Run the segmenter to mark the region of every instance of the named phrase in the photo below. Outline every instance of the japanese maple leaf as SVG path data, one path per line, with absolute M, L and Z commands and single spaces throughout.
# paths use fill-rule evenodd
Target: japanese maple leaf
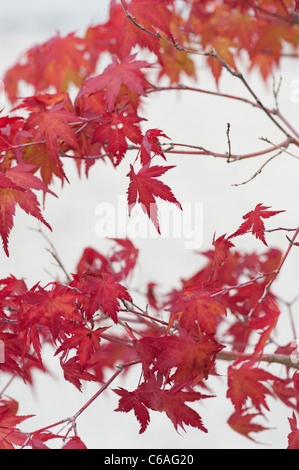
M 162 130 L 156 129 L 150 129 L 146 131 L 141 143 L 140 154 L 140 159 L 142 166 L 150 163 L 153 156 L 158 155 L 162 156 L 166 160 L 164 153 L 163 153 L 161 145 L 159 141 L 158 137 L 164 137 L 168 139 L 170 138 L 161 131 Z
M 161 199 L 173 203 L 182 210 L 182 207 L 173 194 L 170 188 L 158 179 L 156 178 L 175 166 L 151 166 L 149 164 L 142 167 L 137 174 L 136 174 L 132 165 L 130 165 L 130 171 L 127 175 L 131 179 L 128 189 L 127 195 L 128 193 L 129 216 L 131 213 L 132 209 L 135 205 L 137 201 L 141 204 L 143 211 L 146 212 L 152 222 L 160 235 L 160 229 L 158 219 L 158 210 L 155 198 L 159 197 Z
M 93 136 L 92 143 L 98 142 L 102 143 L 106 151 L 114 157 L 113 162 L 115 166 L 118 166 L 128 149 L 128 145 L 127 140 L 128 140 L 136 144 L 140 144 L 142 140 L 142 134 L 139 126 L 138 125 L 142 118 L 140 118 L 136 115 L 132 113 L 127 113 L 123 112 L 107 113 L 99 118 L 97 121 L 98 126 L 96 128 Z
M 59 354 L 60 352 L 64 352 L 63 357 L 68 355 L 69 351 L 72 349 L 76 349 L 79 363 L 83 369 L 84 367 L 91 357 L 93 353 L 99 350 L 100 340 L 101 342 L 100 334 L 104 331 L 110 327 L 98 328 L 94 330 L 83 326 L 71 331 L 69 338 L 63 339 L 63 341 L 59 348 L 56 350 L 55 355 Z
M 219 268 L 224 264 L 228 256 L 229 252 L 230 249 L 235 246 L 226 238 L 226 235 L 223 235 L 215 239 L 215 234 L 213 240 L 213 245 L 215 249 L 213 262 L 211 276 L 211 280 L 216 280 L 218 275 Z
M 138 257 L 139 251 L 134 245 L 130 239 L 126 238 L 111 238 L 116 243 L 116 247 L 114 248 L 113 253 L 110 258 L 111 263 L 117 263 L 121 265 L 120 272 L 121 276 L 125 278 L 133 271 L 136 265 Z
M 83 441 L 77 436 L 72 436 L 74 437 L 69 438 L 67 443 L 63 445 L 62 449 L 87 449 L 87 448 Z
M 212 368 L 214 367 L 216 355 L 223 347 L 211 337 L 206 335 L 202 337 L 200 341 L 194 339 L 192 335 L 185 331 L 179 326 L 180 337 L 173 335 L 167 335 L 159 337 L 146 336 L 137 341 L 133 342 L 134 348 L 138 354 L 142 362 L 144 376 L 146 377 L 150 374 L 151 370 L 158 371 L 165 376 L 173 370 L 170 380 L 177 382 L 182 382 L 187 379 L 193 384 L 207 378 Z
M 82 381 L 89 381 L 98 382 L 98 378 L 86 370 L 82 370 L 82 368 L 78 360 L 78 357 L 73 357 L 66 361 L 60 360 L 60 364 L 63 370 L 64 378 L 71 383 L 80 391 L 82 390 Z
M 266 395 L 272 395 L 272 393 L 262 382 L 275 381 L 279 380 L 277 377 L 266 371 L 258 367 L 252 367 L 251 362 L 245 362 L 238 368 L 231 366 L 228 369 L 228 383 L 227 398 L 230 398 L 234 406 L 236 411 L 240 413 L 248 398 L 250 398 L 254 407 L 260 412 L 262 407 L 263 407 L 269 410 L 266 400 Z
M 265 227 L 264 223 L 262 219 L 269 218 L 279 213 L 284 212 L 283 210 L 277 211 L 269 211 L 270 206 L 265 206 L 260 203 L 256 205 L 254 210 L 249 212 L 243 216 L 244 221 L 241 225 L 237 231 L 232 234 L 229 238 L 235 237 L 246 233 L 251 230 L 252 234 L 258 239 L 260 239 L 267 247 L 267 242 L 266 242 L 264 233 Z
M 293 417 L 288 418 L 289 423 L 291 431 L 288 435 L 288 445 L 287 449 L 299 449 L 299 431 L 297 423 L 297 419 L 295 414 L 293 411 L 292 416 Z
M 207 334 L 215 334 L 218 322 L 224 316 L 226 316 L 226 310 L 217 300 L 212 298 L 207 294 L 203 292 L 196 292 L 190 295 L 180 295 L 171 307 L 167 309 L 171 312 L 171 317 L 170 322 L 172 323 L 175 318 L 186 331 L 202 335 L 203 332 Z
M 158 385 L 156 378 L 153 376 L 146 382 L 142 383 L 139 389 L 139 397 L 144 404 L 149 408 L 155 411 L 161 412 L 165 412 L 168 417 L 172 422 L 177 432 L 179 427 L 184 431 L 186 425 L 199 429 L 204 432 L 208 432 L 203 424 L 202 420 L 198 413 L 187 405 L 186 402 L 191 402 L 212 397 L 208 395 L 204 395 L 199 392 L 191 391 L 183 391 L 184 383 L 175 384 L 175 385 L 168 389 L 161 389 Z
M 135 60 L 136 54 L 128 56 L 121 61 L 115 56 L 113 56 L 112 63 L 106 67 L 103 73 L 95 77 L 87 79 L 83 84 L 78 94 L 78 98 L 86 94 L 93 94 L 103 90 L 107 106 L 107 111 L 110 112 L 113 110 L 118 95 L 122 85 L 125 85 L 129 90 L 138 95 L 146 96 L 143 80 L 143 76 L 140 72 L 141 68 L 150 67 L 149 63 L 145 61 Z
M 90 295 L 86 312 L 87 319 L 90 319 L 97 310 L 101 308 L 104 314 L 108 315 L 116 324 L 118 321 L 117 314 L 119 310 L 119 300 L 123 299 L 128 301 L 132 300 L 126 288 L 117 282 L 115 275 L 105 272 L 99 275 L 95 274 L 87 274 L 83 277 L 86 284 L 82 286 L 81 291 L 84 293 L 89 293 Z
M 257 330 L 263 330 L 260 332 L 260 338 L 257 343 L 254 350 L 254 355 L 260 355 L 263 351 L 267 341 L 276 326 L 278 319 L 280 315 L 280 310 L 278 306 L 273 299 L 269 298 L 263 304 L 263 315 L 261 312 L 258 316 L 252 315 L 248 323 L 248 327 Z
M 251 433 L 257 433 L 269 429 L 259 424 L 251 422 L 256 417 L 260 415 L 260 413 L 246 413 L 246 409 L 242 414 L 236 411 L 230 416 L 227 422 L 232 429 L 237 432 L 254 442 L 258 442 L 249 435 Z
M 139 400 L 138 396 L 138 392 L 134 391 L 135 392 L 130 392 L 121 387 L 117 389 L 112 390 L 121 397 L 119 401 L 117 409 L 114 411 L 124 412 L 128 412 L 133 410 L 136 417 L 140 424 L 140 428 L 139 433 L 143 433 L 146 429 L 150 421 L 150 417 L 149 412 L 145 405 Z
M 41 102 L 39 107 L 35 106 L 32 111 L 26 122 L 25 128 L 31 133 L 35 141 L 39 142 L 44 140 L 46 148 L 49 158 L 66 178 L 61 160 L 59 158 L 60 143 L 66 143 L 71 149 L 79 149 L 78 142 L 76 135 L 70 124 L 80 121 L 82 119 L 65 108 L 65 102 L 62 101 L 55 104 L 49 109 Z
M 37 190 L 41 190 L 45 193 L 50 193 L 55 196 L 57 196 L 45 186 L 41 180 L 32 174 L 32 172 L 35 168 L 34 166 L 26 164 L 20 164 L 11 168 L 10 168 L 3 172 L 0 171 L 0 234 L 2 239 L 4 250 L 7 256 L 9 256 L 8 243 L 9 235 L 13 225 L 13 218 L 15 214 L 15 209 L 17 205 L 28 214 L 33 216 L 51 230 L 50 226 L 45 220 L 40 209 L 40 204 L 36 196 L 31 189 Z
M 17 446 L 21 446 L 25 442 L 27 438 L 27 434 L 20 431 L 16 426 L 28 418 L 32 417 L 32 415 L 22 416 L 18 416 L 13 413 L 11 409 L 6 409 L 0 413 L 0 449 L 13 449 Z
M 19 320 L 21 330 L 31 329 L 36 325 L 43 325 L 49 328 L 53 336 L 54 341 L 60 336 L 68 322 L 74 323 L 75 322 L 82 323 L 82 317 L 76 305 L 76 301 L 78 297 L 77 293 L 58 284 L 48 291 L 40 286 L 35 286 L 27 293 L 22 296 L 23 309 L 20 313 Z

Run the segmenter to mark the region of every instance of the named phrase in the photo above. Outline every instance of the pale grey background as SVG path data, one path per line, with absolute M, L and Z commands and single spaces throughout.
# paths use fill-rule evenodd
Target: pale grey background
M 204 212 L 202 250 L 210 249 L 214 231 L 218 235 L 234 231 L 241 222 L 242 215 L 260 202 L 272 206 L 274 210 L 287 209 L 286 213 L 269 222 L 269 226 L 295 227 L 298 222 L 298 161 L 286 154 L 275 160 L 249 184 L 235 188 L 231 185 L 246 180 L 258 169 L 264 160 L 258 158 L 231 165 L 211 157 L 185 156 L 170 156 L 167 162 L 178 166 L 163 178 L 181 203 L 202 203 Z M 152 413 L 149 429 L 142 436 L 138 435 L 138 424 L 133 414 L 121 414 L 112 412 L 117 406 L 117 396 L 109 390 L 78 419 L 79 434 L 89 447 L 102 448 L 255 448 L 255 444 L 230 430 L 226 422 L 233 409 L 225 397 L 225 367 L 219 370 L 224 376 L 213 380 L 218 397 L 204 402 L 198 408 L 209 434 L 187 428 L 187 434 L 178 435 L 165 415 Z M 245 153 L 261 149 L 265 145 L 257 137 L 267 137 L 278 144 L 284 138 L 263 114 L 244 105 L 199 94 L 170 92 L 151 96 L 146 105 L 147 127 L 161 128 L 173 141 L 201 145 L 219 152 L 226 151 L 226 123 L 230 122 L 233 153 Z M 74 268 L 85 246 L 92 246 L 104 252 L 111 244 L 96 237 L 95 226 L 98 219 L 94 211 L 100 202 L 117 203 L 117 197 L 126 193 L 128 182 L 126 176 L 131 155 L 115 172 L 109 165 L 98 164 L 92 169 L 89 180 L 79 179 L 71 162 L 67 162 L 66 170 L 71 183 L 61 190 L 59 183 L 54 189 L 59 196 L 58 200 L 48 197 L 44 214 L 53 229 L 51 238 L 69 272 Z M 102 22 L 107 16 L 108 0 L 63 1 L 0 0 L 0 75 L 15 62 L 22 52 L 36 43 L 45 41 L 58 31 L 65 34 L 74 30 L 82 33 L 90 23 Z M 15 381 L 6 392 L 20 401 L 20 413 L 38 415 L 23 424 L 22 429 L 32 430 L 71 415 L 98 389 L 97 385 L 87 384 L 81 395 L 72 385 L 62 381 L 57 358 L 52 358 L 49 350 L 49 366 L 53 372 L 53 377 L 37 373 L 34 389 L 29 389 L 20 381 Z M 133 282 L 136 288 L 143 289 L 147 280 L 157 280 L 166 290 L 178 285 L 180 279 L 190 275 L 201 266 L 203 259 L 184 247 L 184 240 L 148 239 L 134 241 L 141 251 L 140 264 Z M 61 275 L 46 250 L 46 242 L 28 227 L 37 227 L 35 221 L 18 210 L 10 240 L 10 259 L 0 252 L 0 278 L 12 274 L 25 277 L 30 287 L 39 280 L 44 284 L 52 280 L 49 274 Z M 273 410 L 270 422 L 260 421 L 263 425 L 276 428 L 256 436 L 268 448 L 286 448 L 289 429 L 287 418 L 292 413 L 280 403 L 269 400 L 269 405 Z M 298 69 L 293 61 L 286 59 L 282 64 L 283 81 L 280 94 L 281 110 L 298 129 L 298 103 L 292 101 L 292 81 L 298 78 Z M 276 292 L 289 301 L 298 293 L 298 251 L 294 250 L 276 284 Z M 266 87 L 256 74 L 251 74 L 250 83 L 270 108 L 274 105 L 270 84 Z M 239 83 L 225 73 L 221 82 L 221 91 L 249 97 Z M 238 249 L 263 251 L 263 246 L 251 237 L 244 237 L 235 242 Z M 199 85 L 208 89 L 215 88 L 210 73 L 198 58 L 201 79 Z M 291 336 L 287 314 L 283 313 L 280 322 L 280 340 L 287 341 Z M 268 235 L 269 245 L 286 249 L 287 242 L 283 233 Z M 113 388 L 119 385 L 135 388 L 138 380 L 133 372 L 129 377 L 129 382 L 119 380 L 113 384 Z M 6 383 L 6 377 L 0 377 L 0 388 Z

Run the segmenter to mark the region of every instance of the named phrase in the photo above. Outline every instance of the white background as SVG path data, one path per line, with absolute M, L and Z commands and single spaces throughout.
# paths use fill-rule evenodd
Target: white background
M 242 216 L 260 202 L 286 212 L 269 221 L 267 226 L 295 227 L 298 223 L 298 160 L 285 154 L 274 160 L 249 184 L 236 187 L 231 185 L 248 180 L 267 158 L 257 158 L 228 165 L 225 161 L 206 156 L 188 156 L 180 155 L 168 157 L 168 164 L 178 166 L 163 177 L 182 204 L 202 203 L 203 209 L 203 241 L 199 249 L 204 251 L 210 248 L 213 234 L 233 233 L 242 221 Z M 206 400 L 197 409 L 210 433 L 206 434 L 191 428 L 179 435 L 164 415 L 152 413 L 149 428 L 142 436 L 138 435 L 138 424 L 132 413 L 123 415 L 113 411 L 117 406 L 117 396 L 108 390 L 82 414 L 78 421 L 79 434 L 88 447 L 109 449 L 118 448 L 256 448 L 255 444 L 232 431 L 226 423 L 233 409 L 225 394 L 225 367 L 218 369 L 224 375 L 212 381 L 217 397 Z M 148 119 L 145 129 L 155 127 L 163 130 L 173 141 L 198 145 L 223 153 L 227 150 L 226 135 L 227 121 L 231 124 L 232 152 L 242 154 L 262 149 L 265 145 L 258 137 L 266 137 L 277 144 L 285 138 L 262 113 L 244 104 L 192 92 L 153 94 L 146 100 L 145 114 Z M 107 202 L 117 204 L 118 195 L 125 196 L 128 184 L 127 174 L 130 162 L 136 157 L 132 153 L 116 171 L 109 166 L 99 163 L 92 168 L 89 179 L 79 179 L 71 161 L 66 163 L 66 172 L 71 184 L 61 189 L 60 183 L 53 188 L 60 199 L 47 198 L 44 216 L 54 230 L 50 237 L 69 272 L 73 270 L 85 246 L 91 246 L 105 253 L 111 244 L 96 237 L 95 228 L 98 219 L 95 211 L 98 203 Z M 65 34 L 74 30 L 81 34 L 89 24 L 103 22 L 107 17 L 108 0 L 63 1 L 0 0 L 0 77 L 28 47 L 48 39 L 58 31 Z M 6 392 L 21 402 L 19 413 L 37 415 L 23 424 L 22 430 L 33 430 L 74 414 L 99 387 L 88 383 L 81 394 L 70 384 L 62 380 L 57 358 L 52 359 L 50 350 L 48 362 L 53 376 L 37 374 L 33 390 L 16 379 Z M 148 280 L 159 282 L 163 291 L 178 286 L 181 279 L 189 276 L 202 266 L 203 257 L 185 248 L 185 240 L 147 238 L 133 240 L 140 251 L 140 263 L 134 279 L 134 287 L 143 290 Z M 11 255 L 8 259 L 0 252 L 0 278 L 10 275 L 26 278 L 29 288 L 38 281 L 45 284 L 62 273 L 53 265 L 44 239 L 29 227 L 37 227 L 35 220 L 18 210 L 9 245 Z M 255 436 L 265 444 L 261 448 L 286 448 L 289 429 L 287 418 L 292 413 L 283 404 L 269 400 L 272 411 L 271 420 L 259 422 L 274 429 Z M 284 58 L 280 72 L 283 78 L 279 99 L 281 112 L 298 128 L 298 105 L 292 97 L 294 80 L 299 78 L 296 63 Z M 275 285 L 275 291 L 290 302 L 298 292 L 298 251 L 294 249 Z M 266 87 L 257 74 L 251 73 L 249 80 L 255 91 L 270 108 L 274 106 L 271 79 Z M 221 91 L 251 98 L 239 82 L 225 73 L 220 83 Z M 199 86 L 210 90 L 215 89 L 214 83 L 202 60 L 198 57 L 197 64 L 200 76 Z M 264 251 L 260 242 L 249 236 L 236 241 L 236 249 Z M 292 338 L 287 313 L 283 311 L 279 323 L 279 340 L 286 342 Z M 284 233 L 275 232 L 267 237 L 269 245 L 285 250 L 288 244 Z M 119 386 L 137 387 L 138 374 L 113 383 L 113 388 Z M 0 377 L 0 389 L 5 385 L 8 377 Z M 296 316 L 297 304 L 293 307 Z

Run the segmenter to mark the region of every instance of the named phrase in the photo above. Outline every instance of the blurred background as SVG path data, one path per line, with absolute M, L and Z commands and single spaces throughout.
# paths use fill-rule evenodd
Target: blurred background
M 218 236 L 235 231 L 242 222 L 242 216 L 260 202 L 270 206 L 275 210 L 287 210 L 268 223 L 269 228 L 279 226 L 292 228 L 298 226 L 299 164 L 296 158 L 283 154 L 264 167 L 264 171 L 246 185 L 232 186 L 250 178 L 268 157 L 257 158 L 231 164 L 208 156 L 173 155 L 168 157 L 168 164 L 177 166 L 162 178 L 182 204 L 200 204 L 203 210 L 201 243 L 195 251 L 186 248 L 185 239 L 163 238 L 149 238 L 132 240 L 140 251 L 139 264 L 132 282 L 135 289 L 144 291 L 147 281 L 155 281 L 166 291 L 178 286 L 181 279 L 191 275 L 202 266 L 204 259 L 198 252 L 210 249 L 214 232 Z M 221 375 L 212 381 L 217 397 L 205 401 L 197 409 L 210 433 L 205 434 L 191 428 L 185 433 L 177 434 L 168 418 L 158 413 L 151 413 L 151 422 L 147 431 L 139 437 L 139 426 L 133 413 L 127 414 L 113 413 L 119 399 L 109 389 L 85 411 L 78 420 L 78 434 L 89 448 L 117 449 L 152 448 L 202 449 L 207 448 L 254 448 L 258 445 L 232 431 L 226 422 L 233 410 L 225 395 L 225 363 Z M 226 127 L 230 122 L 232 152 L 242 154 L 256 151 L 268 146 L 258 138 L 267 138 L 276 144 L 285 139 L 263 113 L 244 104 L 197 93 L 173 92 L 152 94 L 146 101 L 143 114 L 147 119 L 146 128 L 159 128 L 175 142 L 199 145 L 222 153 L 227 151 Z M 95 228 L 98 220 L 96 209 L 100 203 L 118 204 L 118 197 L 125 197 L 128 184 L 127 174 L 130 162 L 135 158 L 133 154 L 115 170 L 110 165 L 99 162 L 91 170 L 89 179 L 79 178 L 73 162 L 67 161 L 64 167 L 70 183 L 61 188 L 60 182 L 52 188 L 60 198 L 47 197 L 44 215 L 54 232 L 44 231 L 56 248 L 67 270 L 72 273 L 85 247 L 91 246 L 104 253 L 112 246 L 109 241 L 98 238 Z M 52 0 L 0 0 L 0 78 L 29 47 L 47 40 L 58 31 L 63 35 L 75 30 L 79 35 L 90 25 L 104 22 L 108 17 L 109 0 L 64 1 Z M 47 348 L 47 363 L 52 375 L 37 373 L 33 388 L 26 387 L 20 380 L 14 380 L 5 393 L 20 401 L 19 413 L 37 415 L 24 423 L 21 429 L 33 430 L 74 414 L 99 387 L 94 384 L 85 384 L 82 394 L 71 384 L 63 380 L 58 361 Z M 43 286 L 62 274 L 53 262 L 46 242 L 40 234 L 30 229 L 38 227 L 34 220 L 21 211 L 17 211 L 9 242 L 10 258 L 0 251 L 0 277 L 11 275 L 25 278 L 29 287 L 40 281 Z M 276 84 L 282 76 L 279 98 L 280 111 L 298 129 L 298 103 L 294 96 L 294 84 L 299 78 L 295 62 L 283 58 L 280 71 L 275 74 Z M 289 426 L 287 418 L 292 412 L 282 404 L 268 399 L 272 412 L 270 422 L 259 421 L 262 425 L 273 428 L 256 436 L 264 448 L 286 448 Z M 288 302 L 298 294 L 299 250 L 294 249 L 275 285 L 275 292 Z M 266 85 L 255 72 L 248 77 L 250 83 L 265 105 L 271 108 L 275 106 L 271 79 Z M 238 81 L 224 72 L 220 82 L 220 91 L 251 98 Z M 264 252 L 264 247 L 252 235 L 235 241 L 237 250 Z M 215 89 L 213 78 L 201 58 L 198 58 L 199 86 L 211 90 Z M 287 342 L 292 336 L 287 312 L 282 313 L 278 326 L 279 330 L 278 341 Z M 267 236 L 269 246 L 285 250 L 288 245 L 284 232 L 275 232 Z M 136 388 L 139 375 L 133 372 L 113 383 L 112 388 L 125 385 L 130 389 Z M 5 384 L 8 377 L 0 377 L 0 390 Z M 181 78 L 185 85 L 195 84 L 188 79 Z M 298 312 L 298 305 L 294 304 L 294 314 Z

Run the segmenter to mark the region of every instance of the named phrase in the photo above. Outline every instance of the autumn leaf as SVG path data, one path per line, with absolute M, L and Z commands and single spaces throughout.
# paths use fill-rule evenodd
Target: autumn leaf
M 270 429 L 265 427 L 260 424 L 254 423 L 252 421 L 255 417 L 260 416 L 260 413 L 246 413 L 246 409 L 242 413 L 235 411 L 229 418 L 227 422 L 232 429 L 250 440 L 254 442 L 258 442 L 249 435 L 251 433 L 257 433 Z
M 128 150 L 128 140 L 136 144 L 140 144 L 142 140 L 142 134 L 139 126 L 138 125 L 142 119 L 135 115 L 136 114 L 123 112 L 107 113 L 96 120 L 97 127 L 95 129 L 92 140 L 92 144 L 99 141 L 103 146 L 106 152 L 110 154 L 113 158 L 113 162 L 115 167 L 119 165 Z
M 39 286 L 35 286 L 25 294 L 20 297 L 22 300 L 22 309 L 19 316 L 20 328 L 22 330 L 32 329 L 36 325 L 43 325 L 49 328 L 55 342 L 64 331 L 63 325 L 75 322 L 82 323 L 82 317 L 76 305 L 78 294 L 66 287 L 53 284 L 51 291 Z
M 142 167 L 137 174 L 136 174 L 132 165 L 130 165 L 130 171 L 127 175 L 130 179 L 130 183 L 128 189 L 127 195 L 128 193 L 129 216 L 131 213 L 133 208 L 138 201 L 141 205 L 143 210 L 148 216 L 152 222 L 160 235 L 160 230 L 158 218 L 158 210 L 156 202 L 156 198 L 158 197 L 163 200 L 173 203 L 182 210 L 182 205 L 177 201 L 169 187 L 159 180 L 157 178 L 175 166 L 151 166 L 148 164 Z
M 148 62 L 144 61 L 135 60 L 136 54 L 133 54 L 128 56 L 121 61 L 116 57 L 114 56 L 111 64 L 107 66 L 102 74 L 88 79 L 84 82 L 78 94 L 78 98 L 86 94 L 93 94 L 102 90 L 104 90 L 104 94 L 107 106 L 107 111 L 110 112 L 113 110 L 118 95 L 122 85 L 126 87 L 132 92 L 138 95 L 144 96 L 146 95 L 143 81 L 143 76 L 140 71 L 143 68 L 151 66 Z
M 171 312 L 171 317 L 170 321 L 171 323 L 176 319 L 185 330 L 194 334 L 198 334 L 201 336 L 203 332 L 207 334 L 215 334 L 218 322 L 226 315 L 226 309 L 217 300 L 212 298 L 206 292 L 196 292 L 189 295 L 181 294 L 174 303 L 174 304 L 167 309 Z
M 232 234 L 229 238 L 232 238 L 246 233 L 250 230 L 256 238 L 260 240 L 267 246 L 267 241 L 266 243 L 265 237 L 264 230 L 265 232 L 265 227 L 264 223 L 262 219 L 266 219 L 285 211 L 282 210 L 278 211 L 269 211 L 270 206 L 265 206 L 260 203 L 256 205 L 254 210 L 249 212 L 243 216 L 244 221 L 241 225 L 237 231 Z
M 90 319 L 97 310 L 102 309 L 103 313 L 109 316 L 116 324 L 118 321 L 117 314 L 119 310 L 119 300 L 125 300 L 130 301 L 132 300 L 126 288 L 117 281 L 115 275 L 104 272 L 100 274 L 87 273 L 84 277 L 85 284 L 81 288 L 82 293 L 90 294 L 87 307 L 86 314 L 87 319 Z
M 16 415 L 17 407 L 12 408 L 11 406 L 4 409 L 1 405 L 0 412 L 0 449 L 13 449 L 17 446 L 22 446 L 27 438 L 27 434 L 20 431 L 16 426 L 33 415 L 29 415 L 23 416 Z
M 161 412 L 165 412 L 168 417 L 172 422 L 175 429 L 177 432 L 179 427 L 184 431 L 186 425 L 199 429 L 204 432 L 208 432 L 203 424 L 202 419 L 197 412 L 187 405 L 186 402 L 192 402 L 211 397 L 210 395 L 206 395 L 193 391 L 183 391 L 184 383 L 180 383 L 173 386 L 168 389 L 161 389 L 158 385 L 157 380 L 152 376 L 148 381 L 141 384 L 139 388 L 139 396 L 143 403 L 149 408 L 155 411 Z
M 136 265 L 139 253 L 139 251 L 134 245 L 130 239 L 126 238 L 111 238 L 116 244 L 115 248 L 113 249 L 113 253 L 110 257 L 110 262 L 115 264 L 120 265 L 120 269 L 119 274 L 120 272 L 121 277 L 126 278 L 132 273 Z
M 13 225 L 13 218 L 15 214 L 15 209 L 17 205 L 28 214 L 33 216 L 51 230 L 50 226 L 46 221 L 43 216 L 40 209 L 40 204 L 36 196 L 31 189 L 37 190 L 41 190 L 45 193 L 49 193 L 55 196 L 57 196 L 44 185 L 44 183 L 31 173 L 36 167 L 26 164 L 20 164 L 3 172 L 0 171 L 0 234 L 2 238 L 3 247 L 6 255 L 9 256 L 8 243 L 9 235 Z
M 62 343 L 56 351 L 55 354 L 56 355 L 63 352 L 63 357 L 67 356 L 70 350 L 75 349 L 78 360 L 80 365 L 83 369 L 86 364 L 90 359 L 93 353 L 97 352 L 99 350 L 101 338 L 100 335 L 110 327 L 98 328 L 95 331 L 87 327 L 82 326 L 71 331 L 69 337 L 63 339 Z
M 62 449 L 66 450 L 81 449 L 87 449 L 87 448 L 83 441 L 77 436 L 72 436 L 74 437 L 69 438 L 66 444 L 63 445 Z
M 34 100 L 38 102 L 36 107 L 30 102 L 29 107 L 32 111 L 27 120 L 25 128 L 32 134 L 34 141 L 39 142 L 44 140 L 46 148 L 49 158 L 63 175 L 67 179 L 64 173 L 62 163 L 59 157 L 60 147 L 60 143 L 66 143 L 70 148 L 79 150 L 77 137 L 73 129 L 71 128 L 70 123 L 74 123 L 79 121 L 82 119 L 65 108 L 65 101 L 60 101 L 55 104 L 49 110 L 42 100 Z M 23 105 L 26 106 L 26 100 Z
M 299 431 L 297 423 L 297 419 L 295 413 L 296 412 L 292 412 L 292 417 L 288 418 L 289 424 L 291 429 L 288 435 L 288 445 L 287 449 L 291 449 L 294 450 L 299 449 Z
M 139 433 L 143 433 L 146 429 L 150 421 L 150 417 L 149 412 L 145 405 L 139 400 L 138 396 L 138 392 L 130 392 L 121 387 L 117 389 L 112 390 L 121 397 L 119 401 L 117 409 L 114 411 L 123 412 L 128 412 L 133 410 L 136 417 L 140 424 L 140 428 Z
M 207 398 L 211 396 L 201 394 L 200 392 L 188 391 L 182 390 L 183 386 L 182 384 L 175 385 L 169 389 L 161 389 L 158 385 L 156 378 L 152 375 L 147 381 L 140 384 L 138 388 L 132 392 L 119 388 L 113 391 L 121 397 L 117 411 L 129 412 L 133 410 L 140 424 L 140 434 L 146 430 L 150 420 L 148 409 L 160 412 L 165 412 L 168 417 L 172 422 L 176 430 L 180 428 L 185 431 L 184 426 L 188 425 L 207 433 L 207 430 L 203 424 L 202 420 L 198 413 L 185 403 Z
M 279 380 L 276 376 L 258 367 L 253 367 L 249 360 L 248 362 L 243 363 L 238 369 L 234 366 L 229 366 L 228 371 L 228 383 L 227 398 L 230 398 L 237 412 L 241 412 L 248 398 L 250 398 L 253 406 L 261 413 L 262 406 L 269 411 L 269 408 L 266 399 L 267 395 L 272 395 L 271 390 L 265 386 L 262 382 L 276 381 Z
M 80 391 L 82 390 L 82 381 L 87 381 L 98 382 L 98 378 L 86 370 L 83 370 L 78 360 L 78 357 L 72 357 L 66 361 L 60 360 L 60 364 L 62 368 L 65 380 L 69 381 L 71 383 Z
M 43 92 L 54 86 L 57 92 L 66 91 L 71 83 L 80 86 L 82 82 L 91 71 L 90 64 L 86 57 L 84 41 L 73 33 L 69 33 L 65 38 L 58 33 L 43 44 L 38 44 L 28 50 L 22 57 L 20 61 L 6 72 L 4 79 L 5 87 L 11 101 L 14 102 L 18 95 L 20 82 L 23 80 L 34 87 L 36 93 Z
M 160 143 L 158 137 L 164 137 L 168 139 L 170 138 L 158 129 L 148 129 L 142 139 L 140 150 L 140 156 L 139 156 L 142 166 L 146 165 L 150 163 L 152 158 L 156 155 L 160 155 L 166 160 L 165 156 Z

